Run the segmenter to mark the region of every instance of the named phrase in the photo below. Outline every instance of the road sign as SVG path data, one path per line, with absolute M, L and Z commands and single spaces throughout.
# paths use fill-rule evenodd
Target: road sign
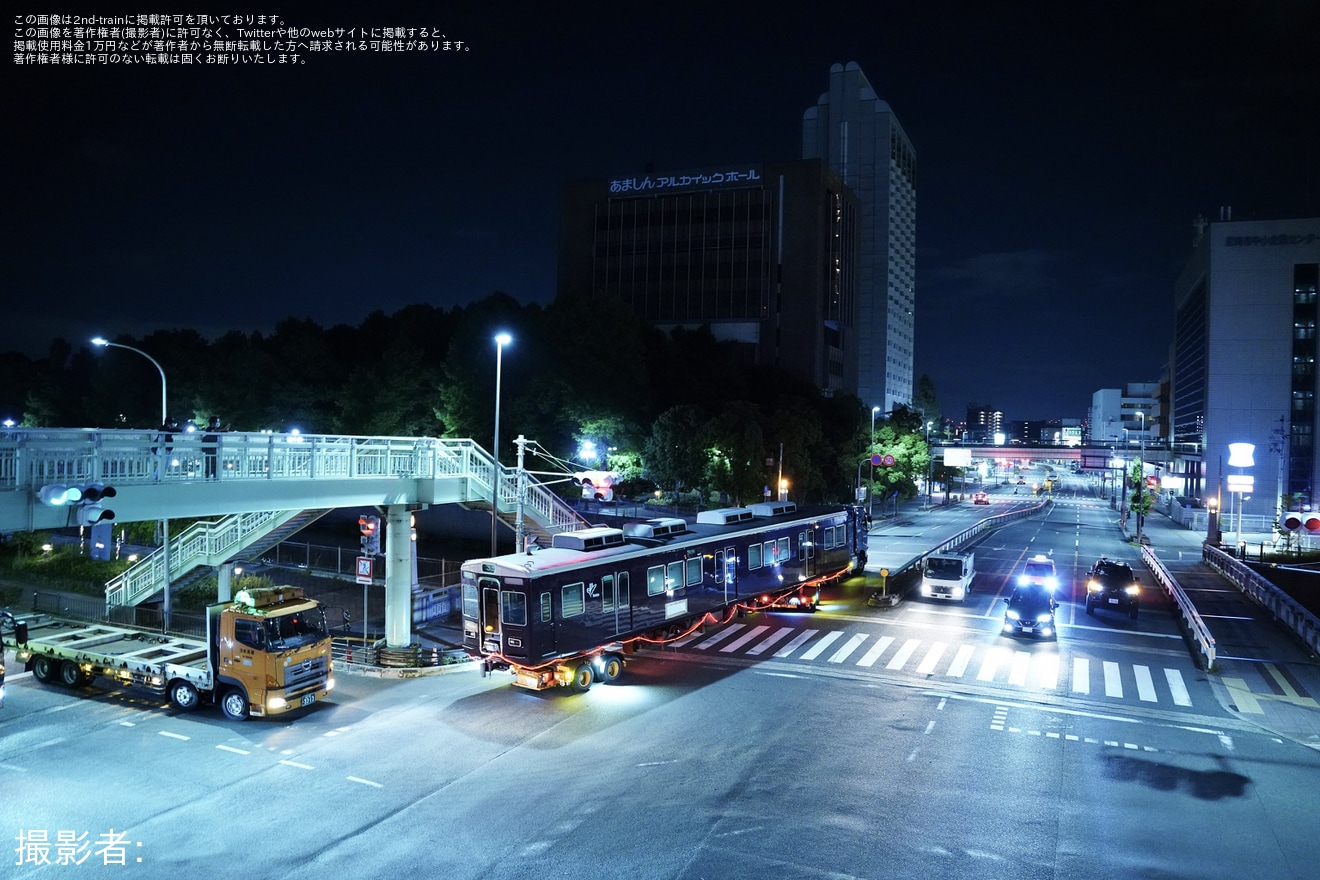
M 373 575 L 373 559 L 370 557 L 357 557 L 356 573 L 356 583 L 363 584 L 368 584 L 372 583 Z
M 896 460 L 894 456 L 888 454 L 884 456 L 883 461 L 884 466 L 891 467 L 895 464 Z

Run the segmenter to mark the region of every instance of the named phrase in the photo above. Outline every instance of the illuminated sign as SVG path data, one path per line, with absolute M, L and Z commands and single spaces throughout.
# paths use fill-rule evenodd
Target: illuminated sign
M 1250 475 L 1227 475 L 1227 488 L 1229 492 L 1246 493 L 1253 491 L 1254 483 L 1254 477 Z
M 646 193 L 693 187 L 727 186 L 733 184 L 747 185 L 762 182 L 761 168 L 755 166 L 744 168 L 735 168 L 717 171 L 688 172 L 671 175 L 645 175 L 641 177 L 616 178 L 610 181 L 609 188 L 610 193 Z

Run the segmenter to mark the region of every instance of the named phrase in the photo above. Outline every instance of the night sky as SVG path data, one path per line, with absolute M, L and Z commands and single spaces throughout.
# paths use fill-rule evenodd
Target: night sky
M 1160 378 L 1171 337 L 1173 284 L 1188 255 L 1196 213 L 1215 220 L 1226 205 L 1237 220 L 1320 214 L 1320 3 L 1285 0 L 1271 3 L 1017 4 L 810 3 L 779 13 L 772 4 L 668 4 L 645 16 L 617 4 L 357 4 L 352 13 L 267 7 L 298 27 L 428 27 L 469 48 L 435 53 L 302 53 L 301 65 L 68 67 L 9 65 L 4 101 L 8 145 L 3 282 L 8 315 L 0 329 L 0 348 L 43 357 L 51 342 L 191 326 L 211 339 L 228 330 L 267 330 L 284 317 L 310 318 L 327 327 L 421 301 L 448 308 L 502 290 L 525 302 L 550 303 L 556 289 L 559 192 L 569 180 L 763 162 L 800 158 L 801 115 L 827 89 L 830 64 L 857 61 L 917 148 L 919 170 L 916 374 L 932 376 L 945 414 L 959 416 L 970 402 L 993 405 L 1009 419 L 1084 418 L 1094 389 Z

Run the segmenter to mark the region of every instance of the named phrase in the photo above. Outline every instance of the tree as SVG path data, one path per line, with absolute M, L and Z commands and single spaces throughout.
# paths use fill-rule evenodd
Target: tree
M 707 465 L 705 471 L 706 485 L 715 491 L 732 498 L 734 504 L 739 506 L 761 498 L 764 475 L 764 439 L 757 408 L 749 403 L 738 401 L 729 404 L 707 423 L 705 430 Z
M 702 419 L 696 406 L 680 405 L 667 410 L 658 417 L 644 446 L 644 476 L 663 488 L 697 485 L 704 477 L 706 460 Z

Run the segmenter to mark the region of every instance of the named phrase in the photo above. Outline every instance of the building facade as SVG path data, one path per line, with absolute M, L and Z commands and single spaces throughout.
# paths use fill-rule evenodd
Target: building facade
M 831 66 L 829 88 L 803 116 L 803 158 L 822 158 L 857 196 L 861 207 L 858 276 L 858 339 L 857 394 L 868 407 L 878 405 L 885 411 L 912 400 L 915 320 L 916 213 L 917 174 L 915 150 L 889 105 L 880 99 L 857 63 Z
M 1233 509 L 1259 523 L 1271 521 L 1282 510 L 1316 503 L 1317 460 L 1315 455 L 1317 371 L 1317 276 L 1320 265 L 1320 218 L 1232 221 L 1230 211 L 1217 222 L 1200 221 L 1193 251 L 1175 286 L 1175 336 L 1171 369 L 1171 444 L 1186 484 L 1184 494 L 1217 500 L 1224 515 Z M 1254 446 L 1252 466 L 1230 466 L 1230 443 Z M 1230 494 L 1228 478 L 1251 477 L 1250 489 Z
M 1128 383 L 1123 389 L 1101 389 L 1093 393 L 1089 416 L 1090 442 L 1097 445 L 1129 445 L 1142 441 L 1152 444 L 1160 438 L 1159 403 L 1160 383 Z
M 649 173 L 573 184 L 565 188 L 561 219 L 558 297 L 621 298 L 643 319 L 661 329 L 709 327 L 716 338 L 744 345 L 749 362 L 780 368 L 811 381 L 826 394 L 857 393 L 857 263 L 859 208 L 856 198 L 822 160 L 805 160 L 761 165 L 730 166 L 676 174 Z

